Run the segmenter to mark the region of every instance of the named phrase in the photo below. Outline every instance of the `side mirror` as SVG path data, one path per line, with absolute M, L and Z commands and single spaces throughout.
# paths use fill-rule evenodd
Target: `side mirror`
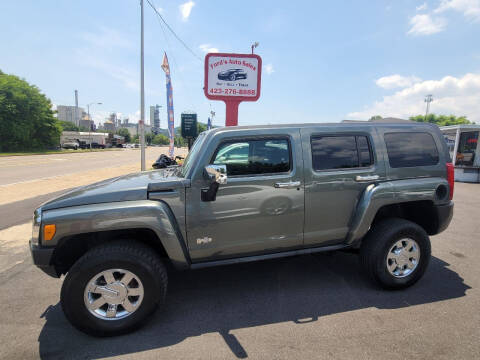
M 205 170 L 211 181 L 212 181 L 219 184 L 226 184 L 227 182 L 227 170 L 226 165 L 216 165 L 210 164 L 212 165 L 206 165 Z
M 201 200 L 206 202 L 215 201 L 218 189 L 220 184 L 227 184 L 227 172 L 226 165 L 207 165 L 205 168 L 205 172 L 206 172 L 211 182 L 209 188 L 203 189 L 201 191 Z

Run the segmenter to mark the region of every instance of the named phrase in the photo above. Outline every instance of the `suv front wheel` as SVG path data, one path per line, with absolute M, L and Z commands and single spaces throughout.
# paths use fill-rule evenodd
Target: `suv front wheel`
M 68 320 L 78 329 L 88 334 L 96 336 L 111 336 L 126 333 L 140 326 L 165 298 L 167 286 L 167 274 L 166 269 L 157 255 L 153 250 L 132 240 L 97 246 L 90 250 L 75 263 L 67 274 L 61 290 L 61 302 L 62 308 Z
M 431 247 L 429 237 L 423 228 L 412 222 L 402 219 L 394 218 L 384 220 L 373 226 L 363 241 L 360 251 L 361 260 L 367 274 L 381 286 L 388 289 L 401 289 L 412 285 L 422 277 L 428 265 L 431 254 Z

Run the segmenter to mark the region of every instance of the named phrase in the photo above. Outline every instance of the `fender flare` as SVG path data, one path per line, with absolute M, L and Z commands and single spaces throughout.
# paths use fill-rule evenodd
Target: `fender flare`
M 115 230 L 148 229 L 153 231 L 157 236 L 173 265 L 177 268 L 188 268 L 191 262 L 186 244 L 174 215 L 168 204 L 163 201 L 139 200 L 141 201 L 127 201 L 86 205 L 49 210 L 42 213 L 42 224 L 52 223 L 56 225 L 56 232 L 54 238 L 46 244 L 41 244 L 50 247 L 57 245 L 60 240 L 68 236 Z
M 437 203 L 445 202 L 445 200 L 437 199 L 435 193 L 439 185 L 449 186 L 446 179 L 433 177 L 434 178 L 410 179 L 382 182 L 368 185 L 364 191 L 358 202 L 349 227 L 350 229 L 347 235 L 346 244 L 351 245 L 363 238 L 369 230 L 374 219 L 379 209 L 386 205 L 396 204 L 414 201 L 421 201 L 428 200 Z

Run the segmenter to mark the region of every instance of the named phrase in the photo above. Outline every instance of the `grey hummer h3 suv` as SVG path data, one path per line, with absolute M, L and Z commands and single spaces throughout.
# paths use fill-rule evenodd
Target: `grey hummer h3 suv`
M 49 275 L 56 277 L 66 274 L 61 291 L 61 305 L 66 316 L 74 326 L 87 333 L 102 336 L 124 333 L 136 328 L 164 301 L 167 290 L 167 264 L 176 269 L 192 269 L 340 249 L 358 250 L 366 274 L 384 288 L 397 289 L 412 285 L 423 276 L 429 262 L 431 251 L 429 237 L 443 231 L 452 219 L 453 169 L 444 139 L 437 126 L 423 123 L 399 124 L 343 123 L 217 128 L 200 134 L 182 166 L 127 175 L 77 189 L 44 204 L 34 211 L 33 234 L 30 245 L 34 263 Z

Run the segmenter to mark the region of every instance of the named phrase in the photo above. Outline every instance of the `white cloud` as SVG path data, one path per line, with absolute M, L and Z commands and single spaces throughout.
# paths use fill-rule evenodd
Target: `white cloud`
M 427 9 L 428 8 L 428 4 L 425 2 L 421 5 L 416 7 L 416 11 L 418 12 L 419 11 L 423 11 Z
M 431 112 L 439 114 L 453 114 L 459 116 L 465 115 L 471 120 L 478 122 L 480 121 L 480 73 L 468 73 L 461 77 L 446 76 L 439 80 L 427 80 L 416 83 L 391 95 L 385 96 L 380 100 L 360 111 L 348 113 L 348 118 L 355 119 L 367 119 L 374 115 L 380 115 L 386 117 L 395 117 L 404 118 L 425 113 L 425 108 L 424 99 L 426 94 L 433 94 L 434 99 L 431 105 Z
M 195 4 L 196 3 L 192 1 L 188 1 L 188 2 L 181 4 L 179 7 L 182 16 L 182 20 L 184 21 L 187 21 L 191 13 L 192 9 Z
M 451 10 L 457 11 L 463 13 L 464 16 L 471 20 L 476 21 L 480 21 L 480 0 L 442 0 L 440 4 L 434 11 L 436 13 L 441 13 L 446 11 Z
M 417 14 L 411 18 L 410 23 L 411 27 L 407 34 L 416 35 L 429 35 L 434 34 L 440 32 L 444 30 L 447 24 L 446 19 L 439 17 L 433 17 L 428 14 Z
M 210 44 L 202 44 L 198 46 L 203 52 L 208 53 L 215 53 L 219 52 L 218 48 L 213 47 L 212 48 Z
M 388 76 L 382 77 L 375 81 L 378 86 L 386 89 L 401 88 L 408 87 L 416 83 L 421 81 L 421 79 L 417 77 L 413 76 L 409 76 L 407 77 L 396 74 Z
M 270 62 L 268 65 L 267 63 L 264 67 L 265 70 L 268 75 L 272 74 L 274 71 L 275 73 L 275 71 L 272 64 Z

